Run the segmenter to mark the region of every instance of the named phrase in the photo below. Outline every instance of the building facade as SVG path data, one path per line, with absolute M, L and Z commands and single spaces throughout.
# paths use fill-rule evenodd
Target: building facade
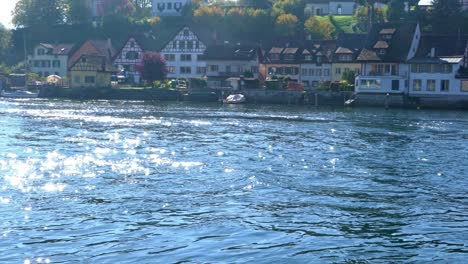
M 96 88 L 111 87 L 111 75 L 117 71 L 109 62 L 105 56 L 87 55 L 83 55 L 71 65 L 70 70 L 70 88 Z
M 152 0 L 152 10 L 153 16 L 180 16 L 182 15 L 182 11 L 185 6 L 191 2 L 190 0 Z
M 209 45 L 201 59 L 206 62 L 206 75 L 209 87 L 223 87 L 230 83 L 227 79 L 238 79 L 243 78 L 258 79 L 259 75 L 259 54 L 260 52 L 258 47 L 251 45 L 236 45 L 227 43 L 219 45 Z
M 140 83 L 140 74 L 137 69 L 137 65 L 141 64 L 143 56 L 144 51 L 142 46 L 138 42 L 135 37 L 130 37 L 126 42 L 122 48 L 116 54 L 113 61 L 114 65 L 125 74 L 125 77 L 130 81 L 137 84 Z
M 362 65 L 361 74 L 356 78 L 355 87 L 356 93 L 393 94 L 400 94 L 407 93 L 409 88 L 410 70 L 409 62 L 416 54 L 419 44 L 421 36 L 419 25 L 413 25 L 409 24 L 401 25 L 382 24 L 374 27 L 371 31 L 368 46 L 361 51 L 357 59 Z
M 306 16 L 319 15 L 317 16 L 332 15 L 353 15 L 358 6 L 355 0 L 344 0 L 340 1 L 336 0 L 306 0 L 305 12 Z
M 288 78 L 292 81 L 300 82 L 300 71 L 302 59 L 302 49 L 295 47 L 272 47 L 265 55 L 262 63 L 260 66 L 260 71 L 263 76 L 265 76 L 266 80 L 271 80 L 275 78 Z
M 327 50 L 320 45 L 316 44 L 306 48 L 302 50 L 301 62 L 300 67 L 300 80 L 304 85 L 305 88 L 314 88 L 322 83 L 331 81 L 331 71 L 332 67 L 331 60 L 331 50 Z
M 206 75 L 206 61 L 200 60 L 206 49 L 206 44 L 200 40 L 198 36 L 187 26 L 185 26 L 167 43 L 161 51 L 161 53 L 164 57 L 166 61 L 168 72 L 168 78 L 200 78 Z
M 70 54 L 73 48 L 73 44 L 52 44 L 42 43 L 33 48 L 33 54 L 28 56 L 28 64 L 31 72 L 37 73 L 40 77 L 46 77 L 50 75 L 57 75 L 61 77 L 67 77 L 67 67 Z

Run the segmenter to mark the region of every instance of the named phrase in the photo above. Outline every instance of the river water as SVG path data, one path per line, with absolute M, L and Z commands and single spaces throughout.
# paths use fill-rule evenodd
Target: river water
M 43 100 L 0 100 L 0 263 L 308 263 L 464 263 L 468 257 L 468 112 L 391 110 L 375 109 L 337 109 L 289 106 L 233 106 L 175 103 L 168 104 L 114 101 L 87 102 Z

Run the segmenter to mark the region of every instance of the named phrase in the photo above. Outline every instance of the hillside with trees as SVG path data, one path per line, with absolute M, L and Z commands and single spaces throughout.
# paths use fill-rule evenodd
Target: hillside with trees
M 151 0 L 104 0 L 104 15 L 97 20 L 92 19 L 90 10 L 83 1 L 67 0 L 19 0 L 13 13 L 13 23 L 16 28 L 10 32 L 0 25 L 0 63 L 13 65 L 24 59 L 24 43 L 27 43 L 27 49 L 31 50 L 34 45 L 40 42 L 65 43 L 80 43 L 89 38 L 111 38 L 115 46 L 119 46 L 130 34 L 141 33 L 153 40 L 154 47 L 166 42 L 177 29 L 184 25 L 196 25 L 210 30 L 226 40 L 267 44 L 277 40 L 328 39 L 336 38 L 340 32 L 353 33 L 366 33 L 373 24 L 386 21 L 399 23 L 420 22 L 424 31 L 443 34 L 454 33 L 468 34 L 468 13 L 462 11 L 458 0 L 435 0 L 432 10 L 419 9 L 417 0 L 410 0 L 406 7 L 403 0 L 386 0 L 379 1 L 387 4 L 387 8 L 379 9 L 374 6 L 376 0 L 358 0 L 360 6 L 353 16 L 305 16 L 306 0 L 259 0 L 215 1 L 193 0 L 191 4 L 185 7 L 182 17 L 151 17 Z

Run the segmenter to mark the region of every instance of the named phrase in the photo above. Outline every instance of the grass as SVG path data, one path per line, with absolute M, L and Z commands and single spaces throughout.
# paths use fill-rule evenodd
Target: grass
M 352 16 L 330 16 L 330 20 L 331 22 L 335 27 L 337 31 L 337 32 L 352 33 L 358 33 L 353 30 L 353 25 L 357 24 L 356 23 L 356 21 L 354 17 Z

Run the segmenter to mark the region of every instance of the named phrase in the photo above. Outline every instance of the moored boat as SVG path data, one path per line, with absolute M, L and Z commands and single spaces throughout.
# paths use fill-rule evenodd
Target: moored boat
M 223 102 L 227 104 L 241 104 L 246 102 L 246 99 L 244 95 L 242 94 L 231 94 L 233 95 L 229 95 Z
M 32 92 L 24 90 L 16 90 L 11 92 L 7 92 L 3 90 L 2 90 L 0 94 L 2 97 L 9 98 L 37 98 L 39 94 L 39 92 Z

